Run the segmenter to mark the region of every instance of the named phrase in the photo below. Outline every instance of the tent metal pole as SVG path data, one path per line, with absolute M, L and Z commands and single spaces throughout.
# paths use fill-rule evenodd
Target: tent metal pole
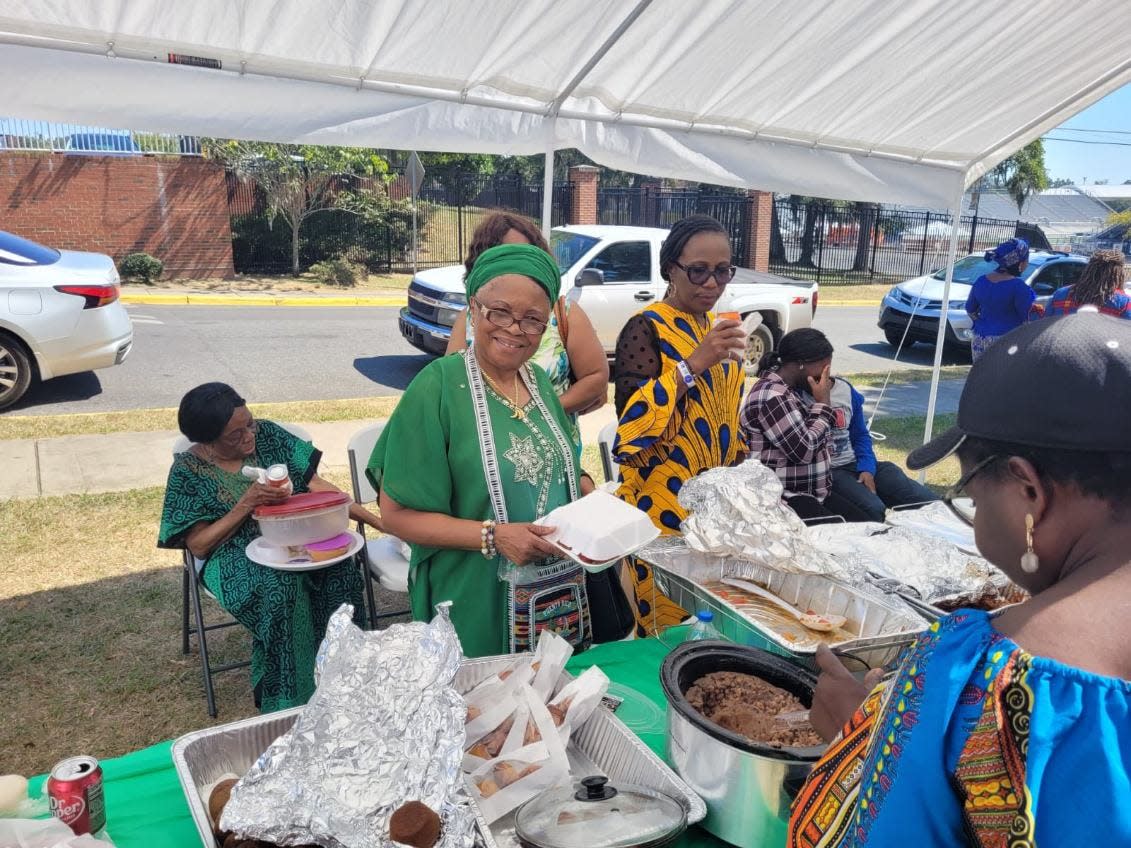
M 958 180 L 955 199 L 951 207 L 952 221 L 944 287 L 941 304 L 939 325 L 936 340 L 935 350 L 924 435 L 924 444 L 932 438 L 933 428 L 944 345 L 949 316 L 949 299 L 953 278 L 953 272 L 957 254 L 958 236 L 962 204 L 965 192 L 965 175 Z M 925 482 L 926 471 L 922 470 L 919 475 L 919 482 Z
M 545 239 L 549 244 L 552 225 L 553 191 L 554 179 L 554 150 L 551 131 L 545 155 L 542 214 L 542 228 Z

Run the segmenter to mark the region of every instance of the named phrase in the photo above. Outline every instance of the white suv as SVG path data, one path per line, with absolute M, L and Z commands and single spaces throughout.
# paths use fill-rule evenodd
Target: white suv
M 898 348 L 902 341 L 907 347 L 917 341 L 935 344 L 940 316 L 943 312 L 941 299 L 945 285 L 945 269 L 899 283 L 888 292 L 881 304 L 878 324 L 889 344 Z M 964 257 L 955 263 L 947 308 L 947 325 L 944 336 L 946 346 L 968 351 L 972 332 L 972 322 L 965 310 L 965 304 L 975 280 L 995 270 L 997 265 L 985 260 L 983 253 Z M 1057 289 L 1074 284 L 1087 263 L 1087 258 L 1060 252 L 1031 251 L 1028 266 L 1022 276 L 1037 296 L 1037 304 L 1046 304 Z

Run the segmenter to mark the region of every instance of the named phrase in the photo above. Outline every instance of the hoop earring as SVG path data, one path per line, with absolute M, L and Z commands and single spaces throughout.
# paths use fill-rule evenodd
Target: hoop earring
M 1033 543 L 1034 521 L 1032 514 L 1027 514 L 1025 522 L 1026 524 L 1026 542 L 1027 552 L 1021 556 L 1020 565 L 1023 572 L 1030 574 L 1037 572 L 1039 568 L 1039 559 L 1034 550 Z

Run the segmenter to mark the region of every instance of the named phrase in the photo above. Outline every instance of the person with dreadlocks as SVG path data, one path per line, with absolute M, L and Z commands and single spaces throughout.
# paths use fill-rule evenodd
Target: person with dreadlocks
M 683 483 L 710 468 L 738 465 L 747 453 L 739 436 L 738 414 L 744 382 L 742 359 L 745 335 L 738 320 L 715 320 L 712 310 L 736 272 L 727 231 L 717 220 L 705 215 L 692 215 L 675 223 L 660 248 L 660 273 L 669 285 L 664 299 L 631 317 L 617 339 L 615 359 L 615 402 L 619 423 L 612 451 L 622 470 L 618 496 L 647 513 L 663 534 L 678 535 L 686 512 L 677 499 Z M 687 613 L 655 590 L 650 566 L 635 560 L 631 575 L 636 601 L 637 633 L 643 636 L 686 619 Z
M 803 520 L 840 520 L 824 503 L 832 488 L 833 433 L 848 427 L 844 412 L 832 402 L 834 379 L 830 374 L 833 346 L 821 331 L 811 328 L 802 328 L 783 335 L 776 349 L 765 354 L 758 364 L 759 378 L 748 394 L 740 413 L 741 433 L 751 455 L 776 473 L 783 486 L 783 499 Z
M 985 261 L 996 264 L 996 270 L 977 278 L 973 284 L 964 308 L 973 320 L 971 344 L 972 358 L 975 362 L 996 339 L 1028 321 L 1035 296 L 1034 292 L 1021 276 L 1028 266 L 1029 246 L 1024 239 L 1014 238 L 1000 244 L 994 249 L 985 253 Z
M 1053 295 L 1046 314 L 1047 317 L 1072 314 L 1082 307 L 1093 306 L 1101 313 L 1124 319 L 1131 319 L 1131 297 L 1124 290 L 1125 279 L 1124 256 L 1120 250 L 1097 250 L 1092 256 L 1075 284 L 1058 289 Z

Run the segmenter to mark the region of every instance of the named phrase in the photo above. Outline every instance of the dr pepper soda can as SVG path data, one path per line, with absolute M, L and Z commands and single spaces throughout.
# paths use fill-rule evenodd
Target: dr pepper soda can
M 106 820 L 103 790 L 103 772 L 97 760 L 90 756 L 76 756 L 61 761 L 52 769 L 47 782 L 47 791 L 52 815 L 67 824 L 76 835 L 89 834 L 98 834 L 105 829 Z

